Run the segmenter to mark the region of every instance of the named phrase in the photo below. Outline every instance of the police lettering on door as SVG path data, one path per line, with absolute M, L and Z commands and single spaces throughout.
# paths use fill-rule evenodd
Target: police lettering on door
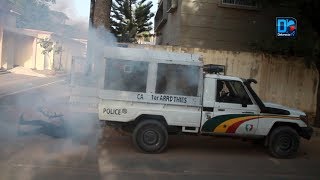
M 104 113 L 112 115 L 117 115 L 126 114 L 127 113 L 127 109 L 113 109 L 107 108 L 109 109 L 105 108 L 103 109 L 103 113 Z

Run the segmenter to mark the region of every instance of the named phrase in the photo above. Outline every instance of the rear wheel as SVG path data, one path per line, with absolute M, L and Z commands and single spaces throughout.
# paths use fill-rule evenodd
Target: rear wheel
M 133 138 L 134 145 L 140 150 L 147 153 L 159 153 L 163 151 L 166 148 L 168 139 L 168 133 L 166 128 L 161 122 L 154 120 L 144 120 L 137 125 L 134 130 L 132 138 Z
M 282 127 L 278 127 L 272 131 L 269 137 L 269 142 L 268 146 L 270 154 L 275 157 L 278 158 L 291 158 L 295 157 L 298 151 L 299 146 L 300 142 L 300 138 L 298 134 L 295 129 L 292 128 L 287 126 L 280 126 Z

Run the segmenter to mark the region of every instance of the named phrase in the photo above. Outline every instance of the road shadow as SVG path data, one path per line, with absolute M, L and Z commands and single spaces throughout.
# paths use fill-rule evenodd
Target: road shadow
M 188 135 L 170 135 L 168 142 L 168 146 L 162 154 L 168 155 L 182 152 L 185 154 L 192 153 L 203 154 L 210 153 L 227 155 L 232 156 L 244 156 L 250 153 L 250 156 L 263 157 L 261 158 L 270 157 L 268 151 L 264 144 L 263 139 L 261 142 L 253 140 L 246 139 L 234 137 L 235 138 L 225 137 L 206 136 Z M 130 134 L 125 134 L 120 131 L 116 131 L 108 129 L 112 135 L 108 135 L 103 137 L 99 140 L 99 147 L 109 149 L 109 151 L 113 151 L 115 148 L 117 152 L 144 154 L 137 150 L 136 150 L 132 142 L 132 138 Z M 312 146 L 310 142 L 301 138 L 301 145 L 300 149 L 296 158 L 305 158 L 306 154 L 310 154 L 306 151 L 311 150 L 309 146 Z M 110 133 L 104 132 L 104 134 L 110 134 Z M 110 144 L 112 144 L 112 148 L 110 148 Z
M 267 149 L 262 144 L 256 144 L 251 141 L 243 141 L 237 138 L 227 138 L 204 136 L 169 136 L 168 148 L 162 154 L 145 154 L 136 150 L 132 143 L 130 135 L 120 134 L 108 129 L 109 133 L 104 131 L 106 135 L 99 139 L 98 146 L 98 160 L 100 172 L 102 179 L 176 179 L 191 179 L 201 177 L 205 179 L 209 179 L 213 177 L 227 179 L 250 179 L 263 178 L 266 174 L 265 179 L 276 179 L 279 177 L 284 177 L 284 179 L 294 179 L 300 176 L 302 177 L 310 173 L 313 178 L 317 171 L 315 168 L 307 168 L 298 172 L 294 169 L 307 166 L 305 164 L 311 164 L 317 161 L 310 161 L 306 158 L 305 149 L 300 150 L 298 157 L 294 159 L 277 159 L 273 158 L 267 153 Z
M 177 136 L 174 135 L 170 136 L 169 135 L 168 146 L 162 154 L 168 155 L 182 152 L 187 153 L 197 153 L 201 154 L 206 153 L 213 153 L 217 154 L 221 153 L 225 154 L 234 155 L 232 154 L 240 155 L 243 153 L 254 152 L 251 156 L 265 156 L 266 151 L 262 144 L 257 144 L 249 140 L 245 141 L 238 138 L 225 138 L 221 137 L 199 136 L 191 136 L 185 135 Z M 116 134 L 110 136 L 101 138 L 99 141 L 99 145 L 103 148 L 113 151 L 114 150 L 118 152 L 144 154 L 135 149 L 132 142 L 131 135 L 126 134 L 122 134 L 114 135 Z M 113 144 L 111 149 L 110 144 Z

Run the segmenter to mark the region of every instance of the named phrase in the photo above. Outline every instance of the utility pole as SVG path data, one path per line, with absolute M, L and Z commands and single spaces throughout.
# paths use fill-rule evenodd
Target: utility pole
M 103 27 L 107 30 L 110 30 L 110 14 L 111 10 L 112 0 L 95 0 L 93 10 L 93 27 L 97 28 L 99 27 Z M 91 0 L 92 3 L 93 0 Z
M 89 25 L 91 25 L 92 27 L 93 23 L 94 11 L 95 4 L 95 0 L 91 0 L 90 7 L 90 12 L 89 21 Z

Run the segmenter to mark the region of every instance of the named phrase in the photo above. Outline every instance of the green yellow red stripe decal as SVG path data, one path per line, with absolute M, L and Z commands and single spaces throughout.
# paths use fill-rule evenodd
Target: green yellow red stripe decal
M 236 118 L 249 116 L 245 114 L 227 114 L 229 115 L 224 115 L 216 116 L 209 120 L 205 122 L 202 128 L 202 131 L 205 132 L 213 132 L 216 127 L 228 120 L 230 120 Z
M 235 133 L 235 132 L 239 126 L 245 122 L 255 119 L 257 119 L 255 116 L 254 118 L 250 118 L 240 121 L 237 122 L 228 127 L 226 131 L 224 132 L 229 133 Z
M 241 117 L 230 119 L 218 125 L 214 130 L 214 132 L 219 133 L 225 133 L 229 127 L 230 127 L 234 124 L 238 123 L 239 122 L 244 122 L 250 120 L 256 119 L 260 117 L 258 116 L 254 116 L 250 115 L 249 117 L 248 115 L 244 117 Z
M 216 116 L 209 120 L 205 122 L 205 123 L 202 128 L 202 132 L 226 133 L 235 133 L 235 132 L 239 126 L 245 122 L 261 118 L 270 118 L 285 119 L 298 120 L 301 118 L 297 117 L 284 116 L 274 115 L 262 115 L 242 114 L 227 114 L 229 115 L 224 115 Z

